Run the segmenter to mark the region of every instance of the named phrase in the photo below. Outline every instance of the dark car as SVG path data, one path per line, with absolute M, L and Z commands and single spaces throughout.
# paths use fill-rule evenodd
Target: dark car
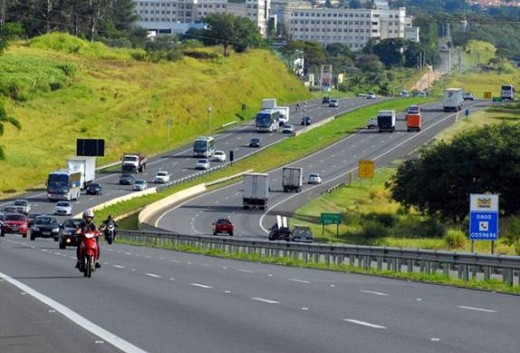
M 330 101 L 330 97 L 328 96 L 324 96 L 322 99 L 322 104 L 328 104 Z
M 17 213 L 24 214 L 24 208 L 20 206 L 7 206 L 2 209 L 2 213 L 6 214 L 11 213 Z
M 312 117 L 308 116 L 304 116 L 306 117 L 302 117 L 301 121 L 301 125 L 307 126 L 312 124 Z
M 78 238 L 76 234 L 77 228 L 78 230 L 79 225 L 83 220 L 79 218 L 69 218 L 64 221 L 60 226 L 59 235 L 59 248 L 64 249 L 68 246 L 78 246 Z
M 279 226 L 277 225 L 279 224 L 274 224 L 270 229 L 268 236 L 269 241 L 270 240 L 281 240 L 290 241 L 291 239 L 291 231 L 289 227 Z
M 299 242 L 312 243 L 313 239 L 313 235 L 311 230 L 309 226 L 301 225 L 294 225 L 291 235 L 292 241 Z
M 2 237 L 4 236 L 3 229 L 3 221 L 5 218 L 5 214 L 1 213 L 0 214 L 0 236 Z
M 30 240 L 33 241 L 38 237 L 45 238 L 54 238 L 55 241 L 58 241 L 59 237 L 59 227 L 57 219 L 55 217 L 47 215 L 42 215 L 44 216 L 39 216 L 35 219 L 34 223 L 30 229 Z
M 124 185 L 133 185 L 135 181 L 133 174 L 129 173 L 124 173 L 120 176 L 119 183 L 119 184 Z
M 214 223 L 212 224 L 213 228 L 213 235 L 217 235 L 219 233 L 227 233 L 231 236 L 233 236 L 234 229 L 234 225 L 233 224 L 229 219 L 226 219 L 222 218 L 224 219 L 219 219 Z
M 44 215 L 43 213 L 29 213 L 27 216 L 28 222 L 28 226 L 29 228 L 33 225 L 36 218 L 37 217 Z
M 258 148 L 261 146 L 261 139 L 259 138 L 252 138 L 249 144 L 249 147 L 253 147 Z
M 28 225 L 27 218 L 24 214 L 20 213 L 7 213 L 2 223 L 2 234 L 11 233 L 17 233 L 21 234 L 25 238 L 27 235 L 28 229 Z
M 92 182 L 94 183 L 90 183 L 86 189 L 86 194 L 89 195 L 102 195 L 103 191 L 102 185 L 96 182 Z

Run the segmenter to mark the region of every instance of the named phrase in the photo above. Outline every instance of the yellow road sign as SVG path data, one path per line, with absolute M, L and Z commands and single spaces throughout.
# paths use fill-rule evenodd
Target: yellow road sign
M 374 177 L 375 163 L 373 160 L 359 160 L 359 177 L 362 178 L 372 178 Z
M 483 98 L 486 99 L 491 99 L 492 97 L 492 92 L 486 91 L 488 92 L 484 92 L 483 94 Z

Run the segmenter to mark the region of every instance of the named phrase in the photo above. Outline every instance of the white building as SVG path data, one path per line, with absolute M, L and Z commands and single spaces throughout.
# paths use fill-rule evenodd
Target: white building
M 161 33 L 167 33 L 169 27 L 172 29 L 171 33 L 175 33 L 179 26 L 174 26 L 175 23 L 184 23 L 201 22 L 209 13 L 229 13 L 239 16 L 248 18 L 256 23 L 262 35 L 266 36 L 270 9 L 270 0 L 246 0 L 242 3 L 231 3 L 226 0 L 135 0 L 136 9 L 139 19 L 138 24 L 142 27 L 151 30 L 155 30 Z

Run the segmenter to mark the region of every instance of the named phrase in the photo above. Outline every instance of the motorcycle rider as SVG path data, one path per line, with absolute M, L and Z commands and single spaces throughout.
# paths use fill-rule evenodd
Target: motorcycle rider
M 108 215 L 107 219 L 103 221 L 103 223 L 101 228 L 104 228 L 105 236 L 105 238 L 108 232 L 108 226 L 111 224 L 113 224 L 114 228 L 113 235 L 113 240 L 115 240 L 116 236 L 116 232 L 115 228 L 118 227 L 118 224 L 115 219 L 113 219 L 112 215 Z
M 76 233 L 80 238 L 87 232 L 92 231 L 98 231 L 97 227 L 93 221 L 94 217 L 94 213 L 92 209 L 88 209 L 83 212 L 82 217 L 82 222 L 78 226 Z M 81 268 L 80 253 L 80 249 L 82 241 L 79 241 L 77 245 L 76 256 L 77 254 L 77 262 L 75 267 L 79 269 Z M 98 244 L 98 248 L 96 262 L 95 267 L 100 269 L 101 265 L 99 263 L 100 248 L 99 247 L 99 237 L 96 237 L 96 241 Z

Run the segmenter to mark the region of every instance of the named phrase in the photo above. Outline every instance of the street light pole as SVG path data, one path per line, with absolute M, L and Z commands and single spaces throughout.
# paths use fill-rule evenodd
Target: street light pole
M 209 104 L 207 107 L 207 120 L 208 130 L 210 130 L 210 115 L 212 108 Z
M 167 119 L 168 133 L 168 148 L 170 144 L 170 131 L 173 124 L 173 119 L 170 115 Z

